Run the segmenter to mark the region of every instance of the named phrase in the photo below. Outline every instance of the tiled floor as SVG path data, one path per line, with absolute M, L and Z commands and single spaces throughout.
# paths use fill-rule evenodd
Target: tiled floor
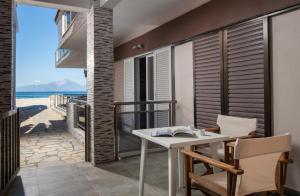
M 76 196 L 134 196 L 138 195 L 139 157 L 131 157 L 123 160 L 102 165 L 99 168 L 93 167 L 88 163 L 81 162 L 83 163 L 68 164 L 60 162 L 58 163 L 52 162 L 53 165 L 27 168 L 22 168 L 19 176 L 12 186 L 7 195 L 8 196 Z M 168 195 L 167 160 L 167 155 L 164 151 L 160 153 L 153 153 L 148 156 L 146 167 L 146 175 L 145 196 L 163 196 Z M 200 191 L 194 191 L 193 195 L 201 195 Z M 183 195 L 182 190 L 179 190 L 180 194 L 178 195 Z
M 84 146 L 79 142 L 67 131 L 66 124 L 64 117 L 43 105 L 38 106 L 34 106 L 30 107 L 25 110 L 21 110 L 21 134 L 20 138 L 21 156 L 21 167 L 28 167 L 46 165 L 54 161 L 61 161 L 67 163 L 74 163 L 84 161 Z

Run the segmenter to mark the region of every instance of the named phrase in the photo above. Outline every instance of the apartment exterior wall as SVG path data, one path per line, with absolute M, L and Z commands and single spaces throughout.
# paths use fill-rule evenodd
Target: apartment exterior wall
M 268 38 L 264 44 L 271 41 L 272 37 L 276 39 L 276 51 L 274 52 L 274 44 L 266 45 L 270 53 L 265 55 L 265 59 L 269 59 L 271 53 L 276 54 L 271 61 L 276 64 L 270 64 L 272 71 L 276 71 L 276 78 L 273 76 L 271 83 L 261 83 L 268 91 L 275 83 L 276 87 L 273 86 L 273 97 L 265 99 L 261 107 L 255 106 L 251 108 L 264 109 L 266 105 L 270 104 L 271 98 L 273 103 L 272 114 L 266 114 L 268 118 L 273 115 L 273 127 L 265 131 L 272 131 L 274 135 L 284 134 L 288 132 L 292 133 L 293 142 L 291 156 L 295 162 L 289 167 L 288 171 L 286 187 L 300 191 L 299 183 L 299 133 L 298 129 L 299 125 L 298 119 L 299 113 L 299 108 L 297 104 L 300 96 L 297 90 L 299 87 L 299 67 L 297 64 L 300 56 L 296 54 L 299 50 L 299 25 L 296 24 L 299 17 L 299 8 L 297 12 L 293 12 L 275 17 L 275 22 L 282 26 L 276 26 L 270 25 Z M 201 7 L 158 28 L 119 47 L 115 48 L 115 60 L 117 63 L 121 59 L 145 53 L 169 44 L 189 39 L 196 35 L 216 29 L 251 18 L 259 16 L 295 5 L 299 5 L 300 1 L 249 1 L 245 0 L 239 1 L 229 0 L 225 6 L 224 1 L 213 1 L 208 5 Z M 174 97 L 178 102 L 176 108 L 176 125 L 187 125 L 192 124 L 194 114 L 193 107 L 193 82 L 188 79 L 193 78 L 193 50 L 189 42 L 175 47 L 174 51 L 175 93 Z M 143 44 L 145 47 L 139 50 L 132 50 L 131 47 L 138 44 Z M 266 70 L 269 64 L 265 67 L 261 67 L 262 71 L 271 74 Z M 272 70 L 272 65 L 277 66 L 276 70 Z M 265 81 L 268 81 L 268 77 L 264 76 Z M 243 107 L 248 107 L 245 102 Z M 260 75 L 258 74 L 251 74 L 254 76 Z M 188 109 L 181 106 L 188 106 Z M 244 90 L 249 90 L 244 86 Z M 204 23 L 200 24 L 201 20 Z

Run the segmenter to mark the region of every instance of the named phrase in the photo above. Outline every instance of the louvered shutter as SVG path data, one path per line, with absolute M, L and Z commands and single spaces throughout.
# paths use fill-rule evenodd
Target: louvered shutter
M 264 103 L 265 105 L 264 96 L 264 66 L 265 62 L 264 43 L 264 29 L 263 20 L 256 20 L 232 27 L 227 30 L 227 66 L 228 82 L 227 80 L 228 88 L 228 115 L 235 116 L 253 118 L 258 118 L 258 126 L 257 133 L 263 136 L 265 132 L 265 114 Z
M 154 52 L 155 66 L 155 74 L 154 76 L 155 80 L 155 101 L 167 101 L 172 100 L 171 81 L 171 47 L 167 47 L 162 49 L 157 50 Z M 155 115 L 155 126 L 158 127 L 163 127 L 168 126 L 168 113 L 167 111 L 165 112 L 156 112 Z M 168 105 L 164 104 L 154 106 L 156 110 L 169 110 Z
M 126 59 L 124 62 L 124 102 L 133 102 L 134 100 L 134 58 L 129 58 L 131 59 Z M 134 111 L 134 106 L 132 105 L 127 105 L 129 106 L 125 106 L 124 109 L 126 111 Z
M 195 96 L 195 124 L 197 128 L 216 127 L 217 115 L 221 113 L 221 78 L 222 58 L 221 51 L 222 47 L 221 42 L 222 37 L 220 33 L 215 33 L 206 35 L 194 40 L 194 82 Z

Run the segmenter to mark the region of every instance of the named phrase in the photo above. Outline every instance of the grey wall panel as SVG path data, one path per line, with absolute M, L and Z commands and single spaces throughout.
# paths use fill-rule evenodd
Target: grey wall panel
M 286 187 L 296 190 L 300 192 L 300 139 L 300 133 L 299 129 L 300 125 L 300 106 L 299 102 L 300 98 L 300 65 L 299 67 L 300 57 L 299 53 L 300 49 L 300 9 L 276 16 L 271 19 L 272 43 L 272 73 L 272 110 L 274 135 L 281 135 L 289 132 L 292 137 L 292 150 L 290 154 L 291 158 L 294 160 L 293 164 L 289 164 L 287 171 L 287 176 Z

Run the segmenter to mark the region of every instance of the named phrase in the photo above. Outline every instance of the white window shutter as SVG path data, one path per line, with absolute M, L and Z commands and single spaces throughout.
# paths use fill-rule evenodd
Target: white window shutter
M 134 58 L 129 58 L 131 59 L 126 59 L 124 62 L 124 102 L 133 102 L 134 100 Z M 125 106 L 124 109 L 126 111 L 134 111 L 134 106 L 132 105 L 127 105 L 129 106 Z
M 155 65 L 155 101 L 168 101 L 172 100 L 172 88 L 171 67 L 171 47 L 167 47 L 154 51 Z M 155 116 L 156 122 L 156 127 L 160 127 L 167 126 L 168 124 L 168 113 L 167 111 L 165 112 L 157 112 Z M 155 110 L 165 110 L 169 109 L 168 104 L 159 104 L 161 105 L 156 104 Z

